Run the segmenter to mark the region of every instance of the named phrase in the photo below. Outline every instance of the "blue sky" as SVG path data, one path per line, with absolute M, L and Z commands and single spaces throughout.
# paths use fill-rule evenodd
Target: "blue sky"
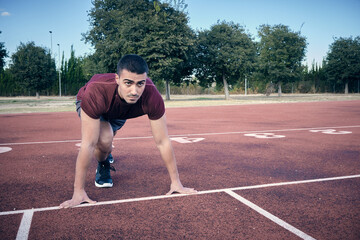
M 329 49 L 329 45 L 338 37 L 360 36 L 360 0 L 220 0 L 186 0 L 190 26 L 195 30 L 208 29 L 219 20 L 231 21 L 243 25 L 248 32 L 256 39 L 258 27 L 262 24 L 267 24 L 271 25 L 282 24 L 289 26 L 291 30 L 297 31 L 301 30 L 301 34 L 306 37 L 308 42 L 306 60 L 310 65 L 313 60 L 320 63 L 325 56 Z M 87 13 L 92 7 L 91 0 L 0 0 L 0 42 L 4 42 L 9 55 L 13 54 L 21 42 L 34 41 L 37 46 L 51 48 L 51 38 L 54 57 L 58 60 L 59 43 L 61 53 L 65 50 L 65 57 L 69 58 L 71 45 L 74 45 L 76 56 L 81 56 L 92 53 L 92 47 L 82 41 L 82 34 L 88 31 L 90 27 Z

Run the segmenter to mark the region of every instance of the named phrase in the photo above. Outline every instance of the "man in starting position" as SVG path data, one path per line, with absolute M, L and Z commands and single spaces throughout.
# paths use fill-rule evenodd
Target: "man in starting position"
M 75 206 L 84 202 L 93 203 L 97 203 L 89 198 L 85 190 L 85 186 L 86 174 L 93 156 L 98 162 L 95 184 L 98 187 L 112 187 L 113 183 L 110 174 L 111 167 L 109 160 L 111 156 L 113 138 L 115 134 L 125 123 L 126 119 L 134 118 L 147 114 L 149 119 L 153 136 L 158 149 L 169 173 L 171 181 L 170 191 L 166 194 L 171 194 L 175 192 L 188 194 L 197 192 L 195 189 L 183 187 L 179 177 L 175 157 L 167 131 L 164 102 L 160 94 L 151 80 L 147 77 L 148 71 L 148 67 L 144 59 L 137 55 L 126 55 L 120 59 L 117 68 L 117 74 L 102 74 L 94 75 L 86 85 L 79 90 L 76 103 L 77 111 L 81 119 L 81 147 L 77 158 L 76 166 L 73 198 L 60 204 L 60 208 L 67 208 Z

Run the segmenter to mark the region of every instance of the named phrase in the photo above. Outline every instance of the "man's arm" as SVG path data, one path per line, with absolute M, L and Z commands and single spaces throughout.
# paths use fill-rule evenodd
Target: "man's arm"
M 76 165 L 75 177 L 74 186 L 74 191 L 72 199 L 66 201 L 60 205 L 60 208 L 67 208 L 75 206 L 81 204 L 82 202 L 95 203 L 95 201 L 92 201 L 87 195 L 85 191 L 85 186 L 86 174 L 88 170 L 92 157 L 93 159 L 95 147 L 99 138 L 100 130 L 100 120 L 93 119 L 88 116 L 85 112 L 81 110 L 81 132 L 82 136 L 81 143 L 81 147 L 77 158 Z
M 191 188 L 184 188 L 181 183 L 177 167 L 175 155 L 168 134 L 165 115 L 157 120 L 150 120 L 151 127 L 153 136 L 156 144 L 160 152 L 162 158 L 170 175 L 171 183 L 170 191 L 166 194 L 171 194 L 175 192 L 188 194 L 192 193 L 196 193 L 197 191 Z

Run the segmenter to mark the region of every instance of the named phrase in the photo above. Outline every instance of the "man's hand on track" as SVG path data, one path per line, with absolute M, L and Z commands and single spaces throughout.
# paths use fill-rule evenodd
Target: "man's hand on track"
M 179 184 L 171 184 L 170 191 L 165 195 L 170 195 L 174 193 L 187 194 L 193 194 L 198 193 L 196 192 L 198 191 L 193 188 L 189 188 L 183 187 L 181 183 L 177 183 Z
M 59 205 L 61 206 L 58 207 L 63 208 L 69 208 L 74 207 L 83 203 L 95 204 L 97 202 L 92 200 L 86 195 L 88 194 L 84 191 L 80 191 L 82 192 L 74 192 L 72 199 L 66 201 Z

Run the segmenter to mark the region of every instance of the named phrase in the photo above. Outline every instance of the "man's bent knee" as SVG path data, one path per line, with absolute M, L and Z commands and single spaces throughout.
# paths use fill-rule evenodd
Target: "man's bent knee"
M 112 149 L 113 133 L 110 123 L 105 121 L 101 121 L 100 126 L 100 132 L 99 139 L 97 145 L 97 149 L 102 152 L 105 153 L 110 153 Z
M 109 145 L 109 143 L 100 142 L 100 140 L 96 146 L 96 149 L 101 152 L 105 154 L 105 153 L 107 154 L 111 153 L 112 149 L 112 143 L 111 141 Z

